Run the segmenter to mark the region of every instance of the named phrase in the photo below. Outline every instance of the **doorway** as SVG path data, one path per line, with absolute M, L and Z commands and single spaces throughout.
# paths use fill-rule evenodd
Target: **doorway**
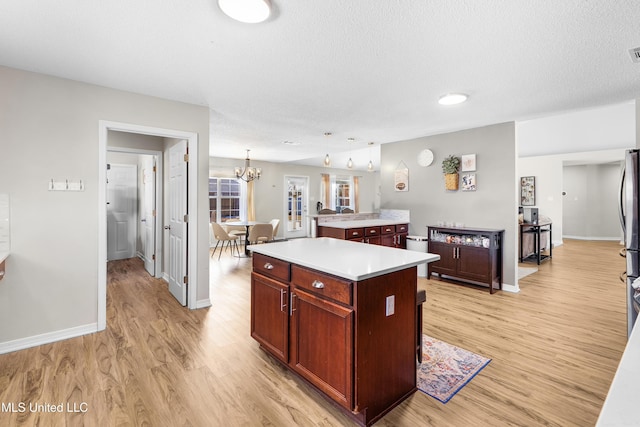
M 163 151 L 118 147 L 108 147 L 107 162 L 107 256 L 108 261 L 130 258 L 136 256 L 142 259 L 146 271 L 153 277 L 162 278 L 163 267 L 162 210 L 159 205 L 163 194 Z M 125 137 L 120 137 L 120 143 L 126 146 Z M 124 222 L 122 216 L 128 217 L 129 221 Z M 115 134 L 111 133 L 112 140 Z
M 186 244 L 183 249 L 194 256 L 189 256 L 185 268 L 185 284 L 188 280 L 189 286 L 186 300 L 188 308 L 193 309 L 198 308 L 197 292 L 198 276 L 198 259 L 197 255 L 198 237 L 197 229 L 198 219 L 197 202 L 198 182 L 197 177 L 198 173 L 198 137 L 196 133 L 190 132 L 107 121 L 99 121 L 99 140 L 98 155 L 99 159 L 98 194 L 99 213 L 98 224 L 98 285 L 97 306 L 98 330 L 104 330 L 106 326 L 107 241 L 106 174 L 108 140 L 110 131 L 123 132 L 185 140 L 189 154 L 195 160 L 187 163 L 187 171 L 194 179 L 188 180 L 186 192 L 188 201 L 187 205 L 189 221 L 193 225 L 188 227 Z M 161 221 L 159 217 L 156 229 L 160 228 Z M 162 273 L 157 271 L 156 276 Z M 184 157 L 186 163 L 188 158 Z
M 288 238 L 307 237 L 309 227 L 307 223 L 308 205 L 308 186 L 309 178 L 302 176 L 284 176 L 285 183 L 284 188 L 285 193 L 284 198 L 285 202 L 284 211 L 285 218 L 284 237 Z

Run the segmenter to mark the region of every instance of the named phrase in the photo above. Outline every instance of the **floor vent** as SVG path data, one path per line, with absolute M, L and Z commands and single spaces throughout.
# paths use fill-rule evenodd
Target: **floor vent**
M 640 63 L 640 47 L 639 47 L 628 50 L 633 62 L 638 63 Z

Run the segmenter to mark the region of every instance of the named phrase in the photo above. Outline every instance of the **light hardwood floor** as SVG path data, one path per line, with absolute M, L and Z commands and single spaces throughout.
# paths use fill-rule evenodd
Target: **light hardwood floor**
M 162 281 L 149 278 L 137 259 L 109 263 L 107 331 L 0 356 L 0 401 L 4 405 L 26 403 L 26 412 L 0 412 L 0 425 L 84 426 L 179 426 L 346 426 L 354 424 L 303 382 L 284 370 L 261 350 L 249 334 L 250 260 L 231 257 L 227 251 L 219 262 L 216 256 L 211 262 L 211 308 L 192 311 L 179 307 Z M 626 341 L 624 286 L 617 278 L 624 267 L 617 243 L 568 241 L 554 251 L 554 259 L 520 282 L 520 294 L 501 292 L 491 295 L 484 289 L 419 278 L 419 287 L 427 290 L 428 299 L 424 307 L 424 333 L 491 358 L 490 364 L 445 405 L 418 391 L 375 425 L 384 426 L 594 426 Z M 29 404 L 64 404 L 64 413 L 29 411 Z M 80 410 L 87 412 L 67 412 L 67 404 Z

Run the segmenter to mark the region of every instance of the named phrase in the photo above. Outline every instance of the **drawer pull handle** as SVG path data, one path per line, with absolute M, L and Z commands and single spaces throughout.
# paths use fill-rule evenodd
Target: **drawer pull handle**
M 357 236 L 359 233 L 355 231 L 353 232 L 352 233 L 353 236 Z
M 323 289 L 325 286 L 323 282 L 316 280 L 314 280 L 312 284 L 313 287 L 317 289 Z
M 267 262 L 266 264 L 265 262 L 264 268 L 268 270 L 271 270 L 275 267 L 272 264 Z

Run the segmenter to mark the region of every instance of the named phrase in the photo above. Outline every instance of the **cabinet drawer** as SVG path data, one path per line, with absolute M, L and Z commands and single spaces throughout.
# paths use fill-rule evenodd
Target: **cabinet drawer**
M 253 257 L 253 270 L 260 274 L 286 282 L 290 282 L 290 275 L 291 267 L 290 263 L 277 259 L 260 254 L 254 252 Z
M 408 232 L 408 224 L 397 224 L 395 227 L 395 231 L 399 233 L 404 233 Z
M 395 233 L 395 227 L 396 226 L 392 225 L 381 226 L 381 234 L 391 234 Z
M 364 229 L 362 228 L 355 228 L 351 229 L 346 229 L 345 232 L 345 239 L 348 239 L 347 240 L 360 238 L 364 236 Z
M 317 295 L 323 296 L 349 305 L 352 305 L 352 282 L 334 277 L 317 271 L 293 265 L 292 268 L 292 284 L 296 286 L 307 290 Z
M 372 236 L 377 236 L 381 234 L 381 232 L 380 227 L 366 227 L 364 230 L 365 236 L 371 237 Z

